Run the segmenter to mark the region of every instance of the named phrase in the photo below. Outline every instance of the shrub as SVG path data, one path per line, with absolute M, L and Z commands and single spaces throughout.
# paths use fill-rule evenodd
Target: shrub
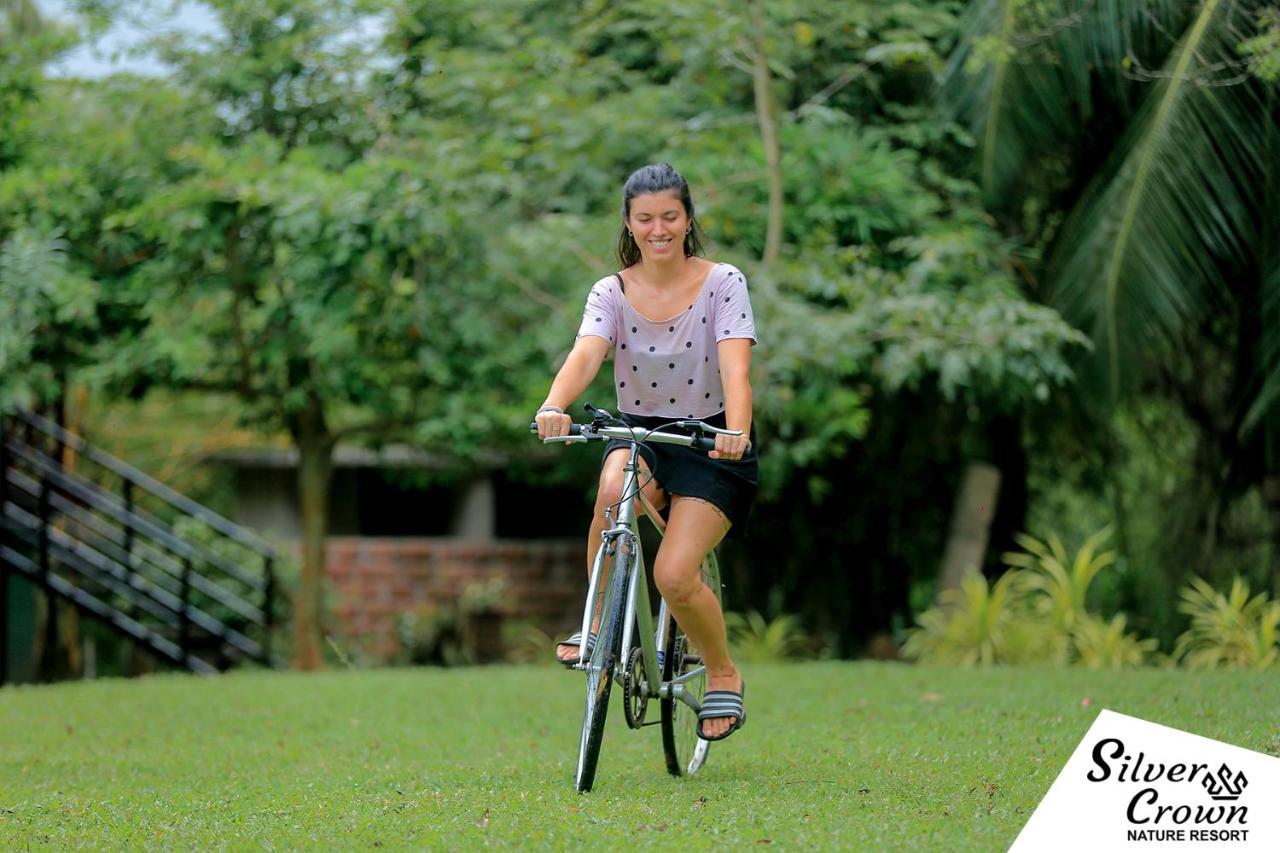
M 500 658 L 506 593 L 505 582 L 500 578 L 493 578 L 486 581 L 469 583 L 455 601 L 424 604 L 402 614 L 397 621 L 397 631 L 401 649 L 399 663 L 457 666 L 489 662 Z
M 511 663 L 555 665 L 554 652 L 556 640 L 531 620 L 517 620 L 505 622 L 502 629 L 503 644 L 505 651 L 505 659 Z
M 1019 534 L 1014 539 L 1026 550 L 1006 553 L 1002 558 L 1007 565 L 1030 570 L 1029 584 L 1032 589 L 1044 594 L 1036 603 L 1038 610 L 1051 618 L 1065 630 L 1070 628 L 1076 620 L 1087 615 L 1087 596 L 1090 585 L 1100 571 L 1115 562 L 1115 553 L 1109 550 L 1099 551 L 1099 547 L 1112 534 L 1109 526 L 1092 534 L 1077 553 L 1074 560 L 1070 559 L 1059 537 L 1051 533 L 1045 542 L 1027 534 Z
M 734 658 L 740 661 L 750 663 L 778 662 L 799 657 L 808 644 L 808 638 L 800 626 L 799 618 L 792 614 L 781 614 L 769 622 L 758 612 L 753 610 L 744 615 L 731 612 L 725 614 L 725 621 Z
M 1111 531 L 1107 527 L 1090 536 L 1072 559 L 1055 534 L 1043 541 L 1024 533 L 1016 538 L 1025 551 L 1002 555 L 1011 568 L 992 585 L 976 572 L 965 576 L 960 589 L 943 593 L 941 606 L 930 609 L 919 617 L 919 627 L 910 631 L 903 651 L 908 657 L 927 662 L 966 665 L 1055 663 L 1059 665 L 1076 664 L 1098 668 L 1117 668 L 1144 665 L 1155 651 L 1156 643 L 1126 631 L 1126 616 L 1116 615 L 1109 622 L 1087 611 L 1087 599 L 1091 584 L 1102 570 L 1115 563 L 1115 553 L 1101 548 Z
M 1277 629 L 1280 624 L 1280 602 L 1270 600 L 1265 592 L 1250 598 L 1249 586 L 1239 577 L 1235 577 L 1228 595 L 1215 591 L 1202 579 L 1194 577 L 1181 592 L 1179 610 L 1193 618 L 1190 628 L 1179 637 L 1173 655 L 1182 665 L 1193 668 L 1264 669 L 1275 665 L 1280 654 L 1277 642 Z
M 957 664 L 967 666 L 1028 661 L 1037 656 L 1037 629 L 1027 621 L 1026 574 L 1011 569 L 989 586 L 986 578 L 976 572 L 970 572 L 963 578 L 960 588 L 943 592 L 941 606 L 929 609 L 919 617 L 919 627 L 909 631 L 903 650 L 907 657 L 933 663 Z
M 1117 613 L 1109 622 L 1093 614 L 1085 614 L 1074 622 L 1071 632 L 1071 643 L 1075 661 L 1079 665 L 1096 669 L 1118 669 L 1140 667 L 1147 663 L 1156 650 L 1157 644 L 1154 639 L 1143 639 L 1134 634 L 1126 632 L 1126 615 Z

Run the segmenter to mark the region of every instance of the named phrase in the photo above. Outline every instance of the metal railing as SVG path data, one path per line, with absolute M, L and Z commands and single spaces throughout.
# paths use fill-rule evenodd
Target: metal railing
M 245 658 L 274 666 L 270 642 L 275 624 L 277 551 L 266 541 L 40 416 L 21 411 L 0 420 L 0 620 L 7 619 L 6 576 L 13 571 L 166 658 L 193 671 L 214 672 Z M 69 450 L 77 454 L 75 472 L 61 463 Z M 6 681 L 6 655 L 0 652 L 0 685 Z M 0 640 L 6 635 L 0 622 Z

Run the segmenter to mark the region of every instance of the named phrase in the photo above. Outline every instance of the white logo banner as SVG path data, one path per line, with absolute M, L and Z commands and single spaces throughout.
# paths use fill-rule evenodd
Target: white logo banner
M 1267 755 L 1103 709 L 1012 846 L 1011 853 L 1040 853 L 1044 851 L 1255 851 L 1280 852 L 1280 759 Z

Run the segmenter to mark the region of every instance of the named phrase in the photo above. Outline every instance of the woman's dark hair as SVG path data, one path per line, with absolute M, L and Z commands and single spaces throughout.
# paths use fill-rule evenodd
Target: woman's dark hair
M 642 167 L 631 174 L 623 186 L 622 216 L 623 222 L 617 245 L 617 258 L 624 269 L 638 263 L 642 257 L 639 248 L 627 227 L 632 199 L 641 195 L 672 193 L 678 197 L 683 205 L 690 222 L 690 230 L 684 237 L 684 253 L 686 257 L 702 254 L 702 232 L 695 216 L 695 211 L 687 181 L 669 164 L 650 164 Z

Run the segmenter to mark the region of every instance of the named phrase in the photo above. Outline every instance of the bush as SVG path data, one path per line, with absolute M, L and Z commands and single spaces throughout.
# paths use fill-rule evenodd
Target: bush
M 1214 590 L 1202 579 L 1194 577 L 1181 592 L 1179 610 L 1192 618 L 1191 627 L 1178 638 L 1173 657 L 1184 666 L 1192 668 L 1264 669 L 1275 665 L 1280 654 L 1280 648 L 1277 644 L 1277 629 L 1280 624 L 1280 602 L 1270 600 L 1265 592 L 1250 598 L 1248 585 L 1239 577 L 1234 577 L 1230 592 L 1226 596 Z
M 1024 552 L 1004 554 L 1004 561 L 1012 567 L 992 585 L 977 572 L 966 575 L 959 589 L 943 593 L 941 605 L 920 615 L 918 627 L 910 631 L 903 651 L 909 658 L 932 663 L 975 665 L 1051 663 L 1062 665 L 1075 664 L 1097 668 L 1119 668 L 1144 665 L 1155 650 L 1156 642 L 1126 632 L 1126 616 L 1116 615 L 1108 622 L 1086 610 L 1089 587 L 1102 570 L 1115 563 L 1115 552 L 1099 549 L 1111 533 L 1107 527 L 1090 536 L 1072 559 L 1057 536 L 1051 535 L 1045 542 L 1023 533 L 1017 539 Z
M 945 591 L 942 595 L 942 605 L 928 610 L 919 617 L 919 627 L 908 632 L 903 653 L 909 658 L 930 662 L 968 666 L 1001 663 L 1026 662 L 1039 656 L 1039 633 L 1027 618 L 1027 587 L 1025 574 L 1011 569 L 989 586 L 986 578 L 976 572 L 970 572 L 963 578 L 959 589 Z
M 468 584 L 456 601 L 423 604 L 403 614 L 398 618 L 397 629 L 401 647 L 400 662 L 405 663 L 456 666 L 490 662 L 500 658 L 503 633 L 503 614 L 506 592 L 505 582 L 499 577 L 488 581 Z
M 1074 662 L 1082 666 L 1097 669 L 1120 669 L 1144 666 L 1156 651 L 1157 643 L 1154 639 L 1143 639 L 1126 631 L 1126 614 L 1116 614 L 1109 622 L 1091 614 L 1086 614 L 1074 623 L 1071 633 L 1071 643 L 1074 653 Z
M 742 662 L 751 663 L 777 662 L 801 657 L 810 640 L 801 628 L 798 617 L 792 614 L 781 614 L 769 622 L 758 612 L 754 610 L 744 614 L 730 612 L 725 614 L 725 621 L 734 658 Z

